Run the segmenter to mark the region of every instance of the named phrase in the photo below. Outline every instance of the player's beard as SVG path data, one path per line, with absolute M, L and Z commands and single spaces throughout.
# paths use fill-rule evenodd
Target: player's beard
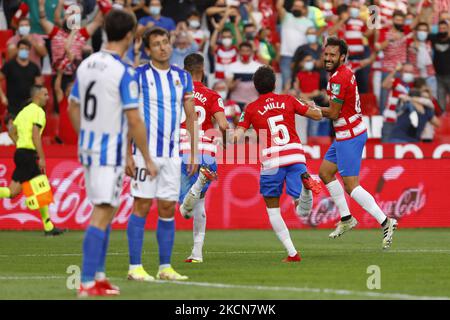
M 324 66 L 326 71 L 330 73 L 334 73 L 341 64 L 340 59 L 335 63 L 332 61 L 324 61 Z M 332 67 L 331 69 L 327 68 L 327 63 L 332 63 Z

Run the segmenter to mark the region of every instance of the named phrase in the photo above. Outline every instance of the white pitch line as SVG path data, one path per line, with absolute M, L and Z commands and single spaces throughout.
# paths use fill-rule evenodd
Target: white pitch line
M 342 289 L 321 288 L 299 287 L 270 286 L 250 285 L 227 284 L 221 283 L 198 282 L 186 281 L 166 281 L 156 280 L 152 282 L 154 283 L 184 285 L 225 289 L 243 289 L 261 291 L 292 292 L 296 292 L 322 294 L 328 294 L 340 296 L 349 296 L 353 295 L 371 298 L 391 299 L 410 300 L 450 300 L 450 297 L 444 296 L 422 296 L 399 293 L 384 293 L 368 291 L 358 291 Z M 67 279 L 63 276 L 0 276 L 0 280 L 13 280 L 17 281 L 24 280 L 36 280 Z M 111 280 L 126 280 L 123 278 L 118 278 L 112 277 Z

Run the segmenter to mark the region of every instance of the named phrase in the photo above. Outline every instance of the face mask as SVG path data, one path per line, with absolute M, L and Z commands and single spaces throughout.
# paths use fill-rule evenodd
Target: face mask
M 226 100 L 228 93 L 228 91 L 226 90 L 222 90 L 224 91 L 217 91 L 217 92 L 221 97 L 223 100 Z
M 151 15 L 156 16 L 160 14 L 161 10 L 161 8 L 160 7 L 150 6 L 150 11 Z
M 304 68 L 306 71 L 310 71 L 314 69 L 314 61 L 308 61 L 304 63 Z
M 20 26 L 18 29 L 18 31 L 19 35 L 23 36 L 27 36 L 30 32 L 30 26 Z
M 309 44 L 313 44 L 317 42 L 317 35 L 313 34 L 308 34 L 307 36 L 306 34 L 307 41 Z
M 410 19 L 406 19 L 405 21 L 405 25 L 411 25 L 412 24 L 412 20 Z
M 444 39 L 447 38 L 448 34 L 447 32 L 438 32 L 438 34 L 437 34 L 440 39 Z
M 350 8 L 350 16 L 353 18 L 358 18 L 360 15 L 360 10 L 357 8 Z
M 428 32 L 424 31 L 418 31 L 417 34 L 417 39 L 422 42 L 426 41 L 428 36 Z
M 223 40 L 222 38 L 222 43 L 226 48 L 230 47 L 232 43 L 232 39 L 230 38 L 224 38 Z
M 241 61 L 244 63 L 248 63 L 250 61 L 251 55 L 249 54 L 247 55 L 241 55 Z
M 300 10 L 293 10 L 292 13 L 294 16 L 294 17 L 298 17 L 297 18 L 302 16 L 302 11 Z
M 404 25 L 402 24 L 394 24 L 394 26 L 398 31 L 403 32 Z
M 402 80 L 406 83 L 412 83 L 414 80 L 414 74 L 410 73 L 404 73 L 402 76 Z
M 187 53 L 187 48 L 174 48 L 178 51 L 177 52 L 183 55 Z
M 196 29 L 200 27 L 200 22 L 197 20 L 190 20 L 189 22 L 189 26 L 194 29 Z
M 119 10 L 123 10 L 124 7 L 123 4 L 114 3 L 112 6 L 113 8 Z
M 27 60 L 29 56 L 29 50 L 27 49 L 21 49 L 18 51 L 18 55 L 19 59 L 23 60 Z
M 256 35 L 252 32 L 247 32 L 245 35 L 246 39 L 251 40 L 253 40 L 255 36 Z

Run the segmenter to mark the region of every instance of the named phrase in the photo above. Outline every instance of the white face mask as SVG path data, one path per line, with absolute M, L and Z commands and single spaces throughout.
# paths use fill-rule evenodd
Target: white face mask
M 18 28 L 18 31 L 19 35 L 24 36 L 25 36 L 29 35 L 30 31 L 30 26 L 23 25 Z
M 197 20 L 190 20 L 189 22 L 189 26 L 194 29 L 196 29 L 200 27 L 200 22 Z
M 220 90 L 222 91 L 218 91 L 216 92 L 220 95 L 223 100 L 226 100 L 227 99 L 228 91 L 226 90 Z
M 122 10 L 123 10 L 124 7 L 123 4 L 115 3 L 111 6 L 115 9 Z
M 222 38 L 222 43 L 224 46 L 228 48 L 229 47 L 232 45 L 232 39 L 230 38 L 224 38 L 223 40 Z
M 314 69 L 314 61 L 308 61 L 304 63 L 304 67 L 306 71 L 310 71 Z
M 159 15 L 161 11 L 161 7 L 154 6 L 150 6 L 150 10 L 149 8 L 151 15 L 155 16 Z
M 414 74 L 410 73 L 403 73 L 402 78 L 402 80 L 406 83 L 412 83 L 414 80 Z

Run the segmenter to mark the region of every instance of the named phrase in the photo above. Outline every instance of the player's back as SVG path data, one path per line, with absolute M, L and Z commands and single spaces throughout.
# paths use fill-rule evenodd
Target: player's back
M 269 168 L 289 165 L 295 163 L 305 163 L 304 151 L 295 126 L 295 114 L 304 115 L 309 108 L 290 95 L 280 95 L 272 93 L 268 93 L 260 96 L 257 100 L 248 105 L 239 125 L 248 128 L 251 124 L 257 132 L 260 143 L 264 143 L 261 156 L 262 156 L 263 167 Z M 273 159 L 266 159 L 271 157 Z
M 199 147 L 200 152 L 209 151 L 214 154 L 217 150 L 216 146 L 212 144 L 212 136 L 215 136 L 215 131 L 212 119 L 215 113 L 220 112 L 224 112 L 224 104 L 222 99 L 218 93 L 211 89 L 210 89 L 200 82 L 194 82 L 194 98 L 195 108 L 198 118 L 197 122 L 199 126 L 199 136 L 200 140 Z M 185 114 L 183 113 L 181 128 L 181 135 L 182 142 L 180 146 L 182 153 L 191 149 L 187 137 L 185 117 Z
M 102 51 L 92 55 L 81 63 L 77 71 L 76 91 L 78 92 L 81 116 L 79 143 L 80 162 L 85 165 L 103 165 L 124 166 L 124 157 L 127 127 L 125 119 L 124 110 L 128 108 L 137 107 L 138 89 L 137 82 L 129 80 L 134 78 L 134 70 L 121 61 L 118 55 L 106 51 Z

